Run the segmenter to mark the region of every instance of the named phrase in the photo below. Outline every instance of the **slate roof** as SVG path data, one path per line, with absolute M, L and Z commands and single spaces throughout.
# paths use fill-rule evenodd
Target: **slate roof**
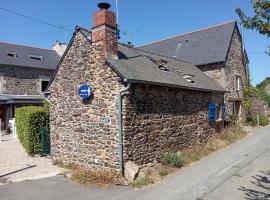
M 195 66 L 188 62 L 182 61 L 162 55 L 152 53 L 126 45 L 119 43 L 118 46 L 118 59 L 111 59 L 107 58 L 106 61 L 117 74 L 123 79 L 129 82 L 134 83 L 152 84 L 173 87 L 203 91 L 207 91 L 226 92 L 225 89 L 212 79 L 205 74 Z M 51 79 L 47 89 L 49 88 L 55 77 L 64 58 L 72 44 L 77 33 L 79 32 L 86 38 L 88 42 L 92 43 L 91 38 L 91 32 L 86 29 L 80 27 L 76 27 L 76 29 L 67 48 L 58 65 L 54 74 Z M 188 82 L 186 78 L 182 77 L 185 75 L 189 75 L 193 83 Z M 167 62 L 160 65 L 155 63 L 155 61 L 159 61 Z M 159 68 L 160 66 L 168 70 L 166 71 Z
M 195 65 L 200 65 L 221 62 L 225 61 L 232 37 L 233 31 L 236 25 L 236 21 L 229 22 L 206 28 L 201 30 L 183 34 L 178 36 L 144 45 L 138 48 L 148 51 L 153 52 L 183 60 L 193 63 Z
M 60 59 L 60 57 L 54 50 L 38 48 L 20 45 L 6 43 L 0 42 L 0 64 L 6 65 L 19 66 L 37 68 L 42 69 L 55 70 L 58 63 Z M 30 56 L 40 56 L 45 60 L 39 60 L 31 59 Z M 12 57 L 7 55 L 8 52 L 12 53 L 16 53 L 17 57 Z
M 142 83 L 160 85 L 189 89 L 205 91 L 212 91 L 225 92 L 225 89 L 217 83 L 217 82 L 210 78 L 195 66 L 190 63 L 174 59 L 164 56 L 147 52 L 131 47 L 122 44 L 118 44 L 118 49 L 119 59 L 107 59 L 108 64 L 124 79 L 130 82 L 137 83 Z M 192 82 L 188 82 L 189 78 Z

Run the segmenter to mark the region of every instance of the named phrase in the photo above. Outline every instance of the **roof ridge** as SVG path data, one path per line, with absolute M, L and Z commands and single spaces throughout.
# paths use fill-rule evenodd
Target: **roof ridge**
M 12 45 L 16 46 L 27 47 L 35 49 L 39 49 L 53 51 L 55 50 L 47 48 L 36 47 L 30 46 L 19 44 L 12 43 L 8 42 L 1 42 L 0 40 L 0 45 L 3 45 L 1 44 L 6 45 L 4 44 L 8 45 Z
M 214 25 L 204 28 L 188 32 L 178 35 L 174 36 L 159 40 L 145 44 L 137 47 L 138 48 L 147 46 L 153 44 L 161 42 L 172 39 L 182 36 L 193 33 L 198 32 L 204 31 L 210 29 L 218 27 L 224 25 L 231 23 L 236 23 L 236 20 L 230 20 L 232 21 L 228 21 Z
M 192 64 L 191 62 L 186 61 L 182 60 L 172 57 L 157 53 L 155 53 L 148 51 L 136 48 L 137 47 L 133 47 L 136 51 L 140 51 L 151 54 L 155 55 L 160 56 L 174 60 L 187 63 Z

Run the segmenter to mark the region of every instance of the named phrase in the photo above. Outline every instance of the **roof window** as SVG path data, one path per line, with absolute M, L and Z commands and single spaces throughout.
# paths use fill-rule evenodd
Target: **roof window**
M 175 70 L 175 72 L 179 75 L 183 75 L 183 72 L 180 70 Z
M 30 58 L 34 60 L 44 61 L 44 58 L 42 56 L 36 55 L 29 55 Z
M 167 60 L 161 59 L 156 59 L 150 58 L 151 61 L 157 65 L 158 65 L 158 68 L 163 71 L 168 71 L 170 70 L 163 65 L 168 63 L 168 61 Z
M 18 57 L 16 53 L 14 52 L 7 52 L 7 56 L 12 57 Z
M 195 76 L 190 74 L 185 74 L 182 76 L 187 82 L 191 83 L 195 83 L 194 82 L 191 78 Z
M 159 65 L 158 68 L 163 71 L 169 71 L 169 69 L 168 69 L 164 66 L 163 65 Z

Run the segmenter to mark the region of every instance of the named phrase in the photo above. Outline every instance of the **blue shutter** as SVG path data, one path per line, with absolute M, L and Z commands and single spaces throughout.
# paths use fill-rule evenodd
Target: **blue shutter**
M 215 121 L 216 119 L 216 104 L 211 102 L 209 102 L 208 107 L 208 117 L 209 121 Z
M 225 120 L 227 119 L 227 110 L 226 105 L 223 105 L 222 108 L 222 119 Z

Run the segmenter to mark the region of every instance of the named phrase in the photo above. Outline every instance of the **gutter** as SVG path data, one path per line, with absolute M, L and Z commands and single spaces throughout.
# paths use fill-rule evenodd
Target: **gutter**
M 119 149 L 120 163 L 119 161 L 120 167 L 120 171 L 122 175 L 123 177 L 124 175 L 124 164 L 123 147 L 123 131 L 122 114 L 122 100 L 123 96 L 128 94 L 129 93 L 128 91 L 130 88 L 131 84 L 129 82 L 127 86 L 127 87 L 119 91 L 118 98 L 118 118 L 119 138 Z M 124 80 L 125 82 L 128 80 Z

